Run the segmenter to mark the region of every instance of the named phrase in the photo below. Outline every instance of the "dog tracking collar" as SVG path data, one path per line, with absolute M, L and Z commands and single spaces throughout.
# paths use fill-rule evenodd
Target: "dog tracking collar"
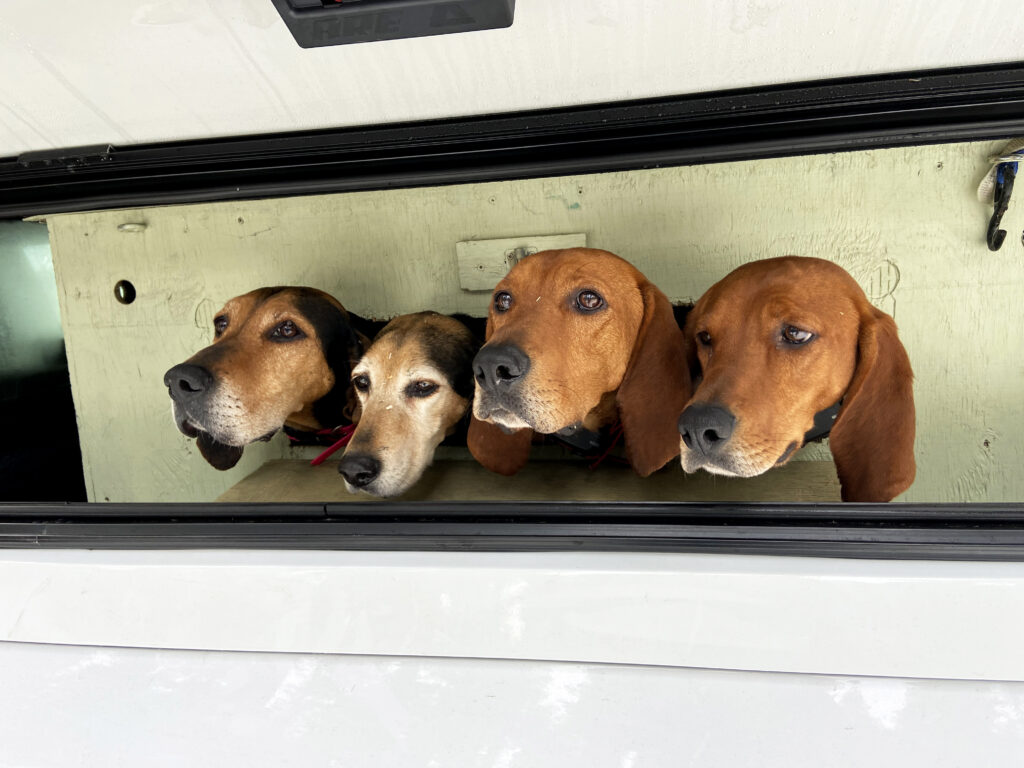
M 818 412 L 814 416 L 814 422 L 812 427 L 805 435 L 803 440 L 804 444 L 814 441 L 821 440 L 828 436 L 837 418 L 845 398 L 845 394 L 837 402 L 828 408 Z
M 592 461 L 588 468 L 592 470 L 608 459 L 611 452 L 619 442 L 623 434 L 623 428 L 620 420 L 616 420 L 613 424 L 599 431 L 594 431 L 583 428 L 581 423 L 573 424 L 551 435 L 571 451 L 578 454 L 587 459 Z M 618 461 L 622 461 L 617 457 L 611 457 Z
M 569 447 L 588 455 L 601 448 L 603 440 L 601 432 L 586 429 L 578 421 L 552 434 L 558 439 Z

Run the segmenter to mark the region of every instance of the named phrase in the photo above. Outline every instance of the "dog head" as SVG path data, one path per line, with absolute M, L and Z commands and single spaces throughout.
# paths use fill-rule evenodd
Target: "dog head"
M 469 330 L 455 319 L 431 311 L 396 317 L 378 334 L 367 352 L 352 371 L 352 381 L 361 405 L 360 420 L 338 468 L 350 492 L 361 490 L 377 496 L 398 496 L 415 484 L 431 461 L 437 445 L 451 432 L 467 411 L 473 392 L 471 361 L 478 347 Z
M 753 262 L 740 267 L 710 288 L 691 310 L 684 332 L 692 364 L 702 378 L 678 423 L 681 439 L 681 464 L 688 473 L 702 468 L 715 474 L 750 477 L 786 463 L 802 445 L 816 414 L 842 401 L 829 441 L 846 501 L 887 501 L 910 486 L 914 476 L 914 410 L 911 367 L 891 317 L 873 307 L 852 277 L 836 264 L 816 258 L 784 257 Z
M 306 430 L 337 426 L 345 420 L 350 366 L 361 355 L 362 343 L 342 305 L 323 291 L 302 287 L 261 288 L 232 299 L 215 315 L 213 343 L 165 373 L 164 380 L 171 398 L 175 424 L 184 435 L 195 437 L 202 456 L 216 469 L 228 469 L 238 462 L 247 443 L 269 438 L 286 424 Z
M 682 336 L 667 298 L 632 265 L 612 253 L 594 249 L 573 249 L 536 253 L 517 264 L 496 287 L 488 317 L 486 343 L 474 359 L 475 397 L 468 442 L 473 455 L 486 467 L 505 474 L 515 473 L 526 460 L 532 431 L 550 435 L 575 424 L 594 431 L 618 418 L 622 421 L 627 456 L 637 473 L 646 476 L 678 454 L 678 437 L 673 424 L 691 391 Z

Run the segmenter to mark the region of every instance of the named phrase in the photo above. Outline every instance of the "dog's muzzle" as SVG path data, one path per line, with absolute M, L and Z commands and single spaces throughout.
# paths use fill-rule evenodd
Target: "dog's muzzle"
M 485 418 L 493 413 L 500 414 L 506 413 L 518 417 L 521 406 L 521 384 L 530 368 L 531 362 L 527 354 L 516 345 L 506 344 L 485 345 L 475 357 L 473 363 L 473 373 L 478 388 L 479 402 L 475 404 L 477 412 Z
M 484 391 L 496 394 L 516 388 L 530 368 L 530 358 L 518 347 L 512 344 L 485 345 L 473 360 L 473 370 L 476 381 Z
M 213 387 L 214 379 L 211 373 L 206 369 L 200 366 L 185 363 L 174 366 L 164 374 L 164 383 L 168 388 L 170 397 L 176 402 L 184 404 L 199 402 L 207 396 Z
M 348 484 L 355 488 L 365 489 L 373 483 L 380 475 L 382 468 L 381 461 L 368 454 L 360 454 L 346 453 L 339 464 L 338 470 Z
M 686 408 L 680 416 L 677 425 L 682 441 L 687 448 L 705 457 L 712 458 L 719 454 L 727 444 L 735 428 L 736 418 L 728 409 L 711 403 L 695 403 Z
M 185 363 L 174 366 L 165 373 L 164 382 L 174 406 L 175 421 L 180 431 L 188 437 L 196 438 L 201 430 L 202 415 L 206 410 L 209 397 L 215 386 L 215 379 L 207 369 L 197 365 Z

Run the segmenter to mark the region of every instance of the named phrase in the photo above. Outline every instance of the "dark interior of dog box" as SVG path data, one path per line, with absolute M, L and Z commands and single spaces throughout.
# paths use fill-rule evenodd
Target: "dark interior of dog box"
M 0 405 L 10 438 L 0 455 L 3 514 L 14 526 L 5 542 L 41 542 L 38 523 L 58 520 L 52 502 L 64 503 L 60 520 L 98 520 L 123 532 L 125 546 L 174 542 L 179 530 L 116 527 L 186 520 L 224 528 L 190 529 L 193 542 L 223 542 L 249 525 L 281 525 L 270 538 L 285 546 L 335 545 L 358 532 L 362 546 L 401 547 L 409 532 L 488 547 L 510 535 L 523 547 L 572 546 L 709 548 L 737 534 L 738 521 L 808 533 L 820 549 L 932 553 L 957 543 L 1000 557 L 1014 550 L 1023 489 L 1019 357 L 1020 313 L 1024 208 L 1009 202 L 998 225 L 1010 233 L 997 251 L 988 232 L 994 203 L 978 199 L 978 186 L 1009 143 L 1023 134 L 1024 68 L 1007 67 L 828 83 L 418 124 L 138 147 L 45 163 L 0 160 L 6 193 L 0 203 L 3 380 Z M 828 437 L 812 440 L 783 465 L 750 478 L 684 472 L 676 458 L 646 478 L 631 469 L 622 442 L 561 434 L 535 440 L 526 466 L 510 477 L 489 472 L 466 450 L 467 415 L 440 446 L 419 481 L 401 495 L 381 499 L 348 489 L 338 471 L 339 452 L 317 467 L 309 464 L 333 439 L 301 433 L 251 443 L 233 468 L 216 470 L 172 420 L 163 373 L 212 342 L 217 313 L 227 300 L 262 286 L 305 285 L 325 291 L 362 319 L 369 337 L 393 317 L 427 310 L 460 317 L 481 341 L 494 287 L 510 268 L 549 248 L 582 247 L 608 250 L 627 260 L 667 296 L 681 328 L 688 310 L 710 286 L 744 263 L 788 255 L 819 257 L 843 267 L 875 308 L 894 318 L 914 372 L 917 479 L 888 506 L 843 505 Z M 1002 535 L 964 539 L 963 515 L 1001 528 Z M 892 524 L 892 539 L 871 550 L 863 526 Z M 541 538 L 485 526 L 544 522 Z M 688 529 L 609 530 L 602 526 L 669 522 Z M 297 519 L 358 527 L 295 531 Z M 560 522 L 597 525 L 588 538 L 583 528 L 558 529 Z M 765 547 L 759 533 L 744 546 Z M 416 149 L 398 147 L 415 135 Z

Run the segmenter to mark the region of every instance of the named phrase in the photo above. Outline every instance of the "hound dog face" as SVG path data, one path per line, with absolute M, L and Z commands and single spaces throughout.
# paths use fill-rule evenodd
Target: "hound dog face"
M 684 331 L 692 363 L 703 377 L 679 420 L 682 466 L 688 473 L 702 468 L 716 474 L 749 477 L 786 463 L 802 445 L 817 413 L 843 400 L 831 432 L 830 443 L 846 501 L 887 501 L 907 488 L 914 478 L 914 411 L 911 368 L 891 317 L 874 308 L 851 276 L 835 264 L 816 258 L 784 257 L 749 263 L 735 270 L 707 291 L 691 312 Z
M 338 467 L 349 491 L 361 490 L 377 496 L 394 496 L 402 493 L 415 484 L 431 461 L 438 444 L 451 432 L 468 409 L 473 390 L 471 362 L 478 345 L 467 328 L 453 318 L 430 311 L 395 318 L 378 334 L 370 348 L 352 372 L 352 381 L 361 405 L 360 421 Z
M 634 267 L 613 253 L 592 249 L 539 252 L 518 263 L 496 287 L 488 317 L 487 342 L 473 361 L 476 384 L 469 448 L 484 466 L 505 474 L 515 473 L 526 459 L 531 431 L 553 433 L 575 424 L 593 430 L 621 418 L 629 462 L 643 476 L 659 468 L 678 453 L 678 439 L 672 424 L 689 395 L 689 382 L 682 337 L 667 298 Z
M 363 348 L 344 308 L 331 296 L 315 289 L 300 287 L 261 288 L 229 300 L 214 319 L 214 342 L 165 374 L 164 381 L 172 400 L 174 421 L 183 434 L 195 438 L 205 460 L 218 469 L 228 469 L 238 462 L 245 444 L 270 437 L 285 424 L 301 429 L 314 430 L 343 423 L 350 367 Z

